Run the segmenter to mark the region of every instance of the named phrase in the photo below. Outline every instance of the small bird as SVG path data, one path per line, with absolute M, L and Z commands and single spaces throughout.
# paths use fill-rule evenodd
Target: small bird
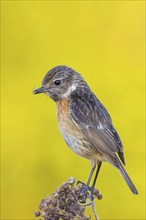
M 66 143 L 72 151 L 73 151 L 78 155 L 87 159 L 91 161 L 92 168 L 86 185 L 88 190 L 88 188 L 91 180 L 95 169 L 97 166 L 97 171 L 96 171 L 92 186 L 89 188 L 92 190 L 94 189 L 97 177 L 103 161 L 110 163 L 113 167 L 117 168 L 120 173 L 130 189 L 134 194 L 138 194 L 138 192 L 132 181 L 123 166 L 125 163 L 124 157 L 123 146 L 119 136 L 113 125 L 111 118 L 105 107 L 103 105 L 93 93 L 88 85 L 80 74 L 68 66 L 61 65 L 55 67 L 49 71 L 44 78 L 42 82 L 42 87 L 39 88 L 33 91 L 34 94 L 45 93 L 52 99 L 56 102 L 57 110 L 57 114 L 59 129 Z

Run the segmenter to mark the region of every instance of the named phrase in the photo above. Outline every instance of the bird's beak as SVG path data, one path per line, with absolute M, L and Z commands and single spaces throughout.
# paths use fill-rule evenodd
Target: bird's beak
M 34 94 L 38 94 L 46 92 L 46 88 L 45 87 L 41 87 L 39 88 L 34 90 L 33 92 Z

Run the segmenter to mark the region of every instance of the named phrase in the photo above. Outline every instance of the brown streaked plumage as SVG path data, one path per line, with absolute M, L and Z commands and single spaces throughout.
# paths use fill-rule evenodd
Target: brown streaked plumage
M 97 164 L 97 171 L 91 189 L 93 189 L 95 185 L 96 179 L 102 163 L 102 161 L 106 161 L 118 169 L 130 189 L 134 194 L 138 194 L 137 190 L 134 185 L 124 168 L 122 162 L 125 166 L 124 154 L 123 151 L 123 147 L 119 136 L 114 127 L 110 116 L 105 108 L 97 98 L 92 92 L 88 85 L 84 80 L 81 75 L 72 69 L 66 66 L 57 66 L 49 71 L 44 78 L 42 83 L 42 87 L 38 89 L 34 90 L 34 94 L 45 93 L 55 101 L 57 106 L 57 115 L 59 128 L 62 135 L 65 141 L 70 148 L 78 155 L 89 159 L 92 165 L 92 168 L 87 184 L 88 187 L 96 166 Z

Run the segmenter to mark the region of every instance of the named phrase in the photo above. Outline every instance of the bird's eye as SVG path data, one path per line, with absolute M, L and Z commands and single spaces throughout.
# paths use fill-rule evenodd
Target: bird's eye
M 54 83 L 56 85 L 60 85 L 61 84 L 61 80 L 55 80 Z

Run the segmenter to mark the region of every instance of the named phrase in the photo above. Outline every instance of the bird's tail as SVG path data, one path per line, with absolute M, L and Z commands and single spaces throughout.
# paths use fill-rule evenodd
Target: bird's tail
M 118 166 L 117 167 L 120 173 L 124 179 L 129 188 L 132 192 L 134 194 L 138 194 L 138 192 L 135 186 L 129 176 L 124 168 L 119 160 L 118 161 Z

